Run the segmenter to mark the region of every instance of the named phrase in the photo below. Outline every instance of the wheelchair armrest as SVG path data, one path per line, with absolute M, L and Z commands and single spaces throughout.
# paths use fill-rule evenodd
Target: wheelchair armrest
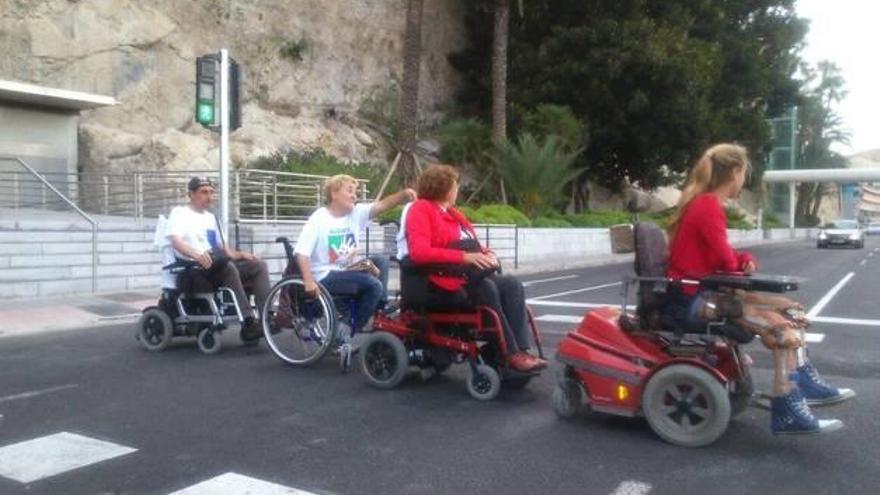
M 198 262 L 191 260 L 178 259 L 174 262 L 169 264 L 162 267 L 162 270 L 167 270 L 171 273 L 180 273 L 180 272 L 196 268 L 200 266 Z
M 798 290 L 799 286 L 804 280 L 803 278 L 790 276 L 750 273 L 737 272 L 729 273 L 721 272 L 704 277 L 700 282 L 700 288 L 717 289 L 723 288 L 738 289 L 750 291 L 770 292 L 779 293 Z
M 400 226 L 400 222 L 398 220 L 390 219 L 383 219 L 379 221 L 379 225 L 382 226 L 390 225 L 394 225 L 398 227 L 399 230 Z

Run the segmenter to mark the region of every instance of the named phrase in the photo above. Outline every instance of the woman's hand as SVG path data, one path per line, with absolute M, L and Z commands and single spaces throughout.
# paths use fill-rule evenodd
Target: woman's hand
M 464 264 L 473 265 L 481 269 L 489 269 L 497 266 L 497 260 L 490 256 L 482 253 L 471 253 L 469 252 L 464 254 L 463 260 Z
M 745 263 L 742 268 L 743 272 L 747 273 L 751 273 L 755 272 L 757 267 L 756 266 L 755 262 L 750 260 Z

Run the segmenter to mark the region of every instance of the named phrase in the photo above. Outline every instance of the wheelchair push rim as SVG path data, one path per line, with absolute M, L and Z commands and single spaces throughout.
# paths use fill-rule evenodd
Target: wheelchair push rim
M 303 280 L 297 278 L 291 278 L 280 281 L 273 287 L 261 312 L 261 321 L 266 342 L 277 357 L 288 364 L 296 366 L 308 366 L 320 360 L 329 350 L 336 339 L 337 325 L 337 316 L 331 295 L 322 285 L 318 284 L 319 296 L 312 300 L 306 299 Z

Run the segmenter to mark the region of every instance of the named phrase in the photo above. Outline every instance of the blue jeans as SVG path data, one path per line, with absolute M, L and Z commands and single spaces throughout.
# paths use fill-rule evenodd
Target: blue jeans
M 332 271 L 319 282 L 333 295 L 349 295 L 353 287 L 355 291 L 354 321 L 355 331 L 360 331 L 377 310 L 384 306 L 387 300 L 387 286 L 389 262 L 385 257 L 369 257 L 380 271 L 379 279 L 366 272 L 356 271 Z

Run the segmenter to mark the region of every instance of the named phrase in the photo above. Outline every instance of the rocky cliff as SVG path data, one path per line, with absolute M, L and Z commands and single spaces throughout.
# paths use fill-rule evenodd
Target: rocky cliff
M 114 96 L 121 104 L 84 113 L 80 125 L 80 167 L 87 170 L 122 172 L 137 169 L 204 169 L 217 167 L 218 138 L 193 122 L 195 57 L 226 47 L 243 68 L 243 127 L 232 134 L 232 160 L 245 160 L 283 148 L 321 148 L 338 157 L 357 161 L 384 160 L 387 149 L 379 136 L 352 119 L 366 99 L 385 90 L 401 77 L 406 0 L 0 0 L 0 78 Z M 426 116 L 443 111 L 450 104 L 458 79 L 445 56 L 460 48 L 465 37 L 460 0 L 432 0 L 425 3 L 420 107 Z

